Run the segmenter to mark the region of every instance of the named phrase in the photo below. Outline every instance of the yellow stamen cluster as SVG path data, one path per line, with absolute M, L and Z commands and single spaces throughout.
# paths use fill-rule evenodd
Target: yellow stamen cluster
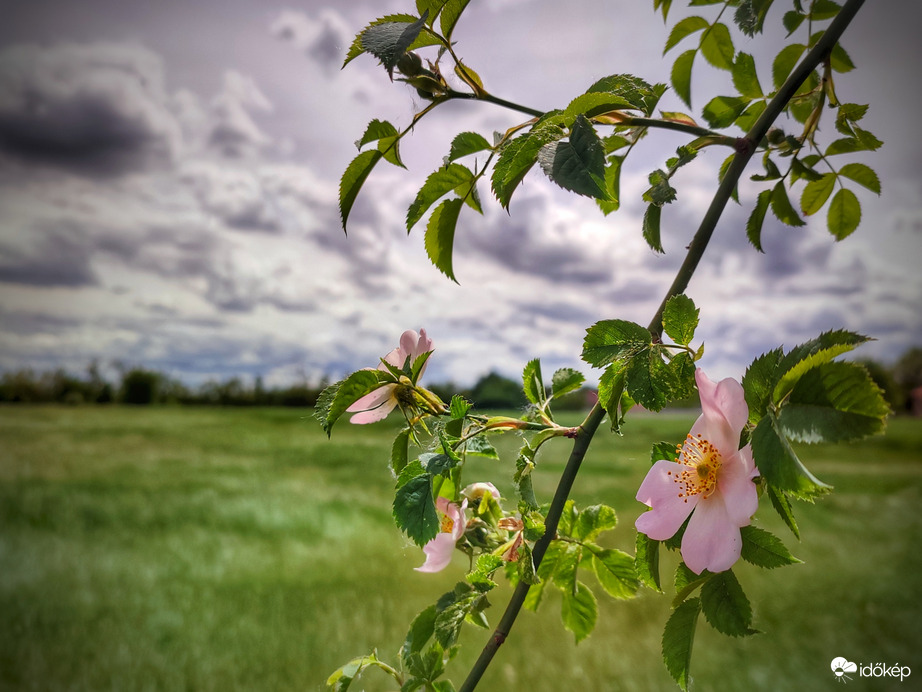
M 454 520 L 447 515 L 443 515 L 440 529 L 442 533 L 452 533 L 454 525 Z
M 684 444 L 677 447 L 678 456 L 675 460 L 678 464 L 688 468 L 678 471 L 668 471 L 667 473 L 680 488 L 678 496 L 688 503 L 688 497 L 701 494 L 702 499 L 707 499 L 716 489 L 719 470 L 722 464 L 722 458 L 716 447 L 700 435 L 694 436 L 689 434 Z

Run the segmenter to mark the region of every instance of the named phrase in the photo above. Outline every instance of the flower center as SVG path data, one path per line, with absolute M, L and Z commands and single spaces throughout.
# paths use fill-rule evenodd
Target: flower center
M 678 456 L 675 461 L 681 466 L 686 467 L 681 470 L 666 472 L 679 486 L 680 490 L 678 497 L 683 498 L 686 503 L 689 496 L 700 495 L 706 500 L 716 490 L 719 471 L 722 464 L 722 458 L 718 450 L 707 440 L 700 435 L 694 436 L 689 434 L 684 444 L 677 447 Z
M 452 533 L 454 526 L 454 520 L 447 515 L 443 515 L 441 522 L 441 533 Z

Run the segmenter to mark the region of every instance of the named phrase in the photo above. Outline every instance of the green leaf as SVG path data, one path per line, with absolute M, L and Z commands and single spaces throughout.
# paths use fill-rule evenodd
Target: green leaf
M 589 92 L 578 96 L 570 102 L 564 112 L 565 121 L 572 122 L 579 115 L 583 115 L 588 118 L 594 117 L 617 110 L 636 108 L 633 104 L 622 96 L 608 92 Z
M 881 183 L 875 171 L 865 164 L 859 163 L 850 163 L 841 167 L 838 172 L 840 176 L 846 177 L 856 182 L 879 195 L 881 194 Z
M 620 176 L 622 165 L 624 160 L 624 156 L 610 156 L 609 163 L 605 170 L 605 184 L 608 195 L 608 200 L 596 199 L 596 202 L 603 214 L 607 215 L 619 209 L 620 205 L 619 197 L 620 195 Z
M 465 184 L 470 185 L 473 180 L 474 176 L 471 170 L 461 164 L 451 163 L 429 175 L 407 212 L 407 230 L 410 231 L 415 224 L 420 220 L 433 203 L 446 194 Z
M 803 191 L 801 198 L 801 209 L 805 215 L 811 215 L 819 211 L 825 204 L 834 189 L 837 177 L 835 173 L 830 172 L 822 175 L 819 179 L 808 182 Z
M 373 652 L 371 655 L 358 657 L 353 659 L 329 676 L 326 683 L 331 692 L 347 692 L 354 680 L 360 675 L 364 668 L 371 666 L 376 666 L 389 673 L 391 668 L 379 660 Z
M 450 416 L 452 420 L 463 419 L 472 407 L 472 403 L 460 395 L 454 394 L 450 402 Z
M 832 330 L 821 334 L 816 338 L 795 347 L 779 362 L 777 372 L 779 376 L 774 387 L 772 399 L 778 405 L 791 391 L 799 379 L 809 370 L 822 364 L 830 362 L 836 357 L 849 351 L 870 340 L 866 336 L 845 330 Z
M 600 379 L 599 388 L 599 402 L 609 415 L 612 431 L 619 431 L 622 420 L 622 413 L 621 406 L 625 392 L 625 368 L 623 363 L 615 362 L 607 368 Z
M 673 600 L 673 608 L 677 607 L 691 596 L 694 592 L 711 578 L 713 574 L 705 570 L 699 575 L 692 571 L 683 561 L 677 565 L 674 577 L 674 587 L 676 594 Z
M 804 499 L 809 499 L 831 490 L 831 486 L 820 481 L 804 467 L 781 430 L 775 415 L 770 410 L 760 420 L 752 434 L 751 441 L 753 457 L 761 475 L 770 485 L 779 490 Z
M 700 46 L 702 54 L 711 65 L 722 70 L 732 71 L 735 53 L 736 53 L 729 30 L 725 24 L 718 22 L 710 27 L 702 36 Z
M 412 622 L 406 636 L 400 651 L 400 655 L 401 659 L 406 660 L 411 654 L 421 652 L 428 640 L 432 637 L 434 630 L 434 625 L 437 612 L 435 605 L 431 605 L 418 614 Z
M 839 190 L 833 198 L 828 211 L 827 223 L 830 233 L 838 240 L 842 240 L 856 230 L 861 221 L 861 207 L 856 195 L 851 190 L 843 188 Z
M 661 214 L 661 206 L 652 203 L 648 205 L 643 217 L 642 234 L 649 247 L 655 252 L 663 254 L 664 252 L 661 241 L 661 232 L 660 228 Z
M 764 252 L 761 243 L 761 232 L 766 214 L 770 204 L 773 194 L 771 190 L 763 190 L 758 196 L 754 207 L 746 223 L 746 231 L 747 237 L 751 244 L 760 252 Z
M 482 151 L 492 149 L 490 143 L 481 135 L 475 132 L 462 132 L 455 136 L 452 141 L 449 154 L 445 162 L 449 163 L 457 159 Z
M 731 569 L 714 575 L 702 586 L 701 601 L 702 609 L 709 624 L 723 634 L 736 637 L 749 635 L 757 633 L 751 627 L 752 614 L 751 605 Z
M 402 529 L 413 542 L 422 547 L 439 533 L 440 524 L 432 494 L 432 476 L 426 472 L 409 480 L 397 489 L 393 505 L 393 516 L 398 527 Z
M 799 528 L 794 517 L 792 507 L 790 502 L 784 493 L 776 490 L 768 485 L 767 490 L 772 506 L 795 536 L 799 541 L 800 537 Z
M 771 401 L 774 389 L 778 379 L 777 372 L 783 356 L 782 348 L 778 348 L 762 355 L 755 359 L 746 370 L 742 380 L 745 399 L 749 409 L 749 423 L 756 424 L 766 412 Z
M 634 559 L 629 555 L 619 550 L 598 548 L 597 546 L 588 546 L 592 556 L 592 565 L 600 584 L 611 597 L 621 599 L 632 598 L 636 593 L 640 584 L 634 565 Z
M 650 538 L 644 534 L 638 532 L 636 538 L 635 556 L 634 563 L 638 578 L 642 583 L 658 592 L 662 593 L 659 565 L 659 548 L 660 542 Z
M 488 440 L 483 435 L 478 435 L 468 440 L 465 444 L 466 453 L 493 459 L 499 459 L 498 452 Z
M 379 150 L 369 150 L 359 154 L 348 166 L 341 179 L 339 190 L 339 205 L 342 225 L 345 232 L 348 217 L 358 193 L 371 171 L 383 155 Z
M 577 582 L 575 590 L 571 592 L 563 591 L 562 618 L 565 628 L 573 633 L 577 643 L 586 638 L 594 629 L 598 613 L 596 599 L 591 590 L 581 582 Z
M 663 328 L 667 335 L 677 344 L 688 345 L 692 340 L 699 321 L 699 312 L 691 298 L 683 294 L 670 297 L 667 301 L 663 313 Z
M 539 359 L 533 359 L 527 363 L 523 371 L 523 390 L 526 397 L 530 402 L 541 407 L 546 402 L 547 398 L 542 376 Z
M 598 79 L 585 93 L 603 92 L 620 96 L 630 103 L 634 107 L 650 117 L 665 89 L 663 84 L 651 85 L 642 79 L 630 74 L 615 74 Z
M 766 107 L 766 101 L 761 100 L 750 103 L 735 120 L 734 124 L 745 132 L 749 132 L 763 113 Z
M 426 17 L 422 17 L 413 22 L 395 21 L 388 21 L 371 25 L 360 34 L 362 48 L 379 59 L 392 77 L 394 68 L 399 60 L 416 40 L 426 23 Z
M 572 530 L 572 537 L 583 542 L 594 542 L 602 532 L 614 529 L 617 524 L 617 517 L 614 509 L 604 504 L 597 504 L 585 508 L 578 514 Z
M 741 96 L 756 99 L 764 96 L 758 78 L 755 63 L 753 56 L 746 53 L 740 52 L 737 56 L 733 64 L 732 77 L 734 85 Z
M 802 44 L 790 44 L 782 49 L 775 58 L 772 65 L 773 82 L 776 89 L 781 87 L 800 59 L 807 47 Z
M 841 9 L 840 5 L 832 0 L 816 0 L 812 4 L 811 10 L 809 16 L 813 21 L 819 21 L 835 17 Z
M 356 142 L 357 148 L 361 149 L 361 147 L 368 143 L 397 135 L 398 131 L 390 122 L 374 119 L 368 125 L 361 139 Z
M 840 73 L 846 73 L 856 68 L 847 52 L 843 48 L 840 43 L 836 43 L 832 49 L 830 55 L 830 63 L 833 70 Z
M 793 556 L 780 540 L 769 531 L 750 525 L 741 528 L 742 545 L 741 556 L 745 561 L 760 567 L 770 569 L 792 564 L 801 563 L 802 561 Z
M 789 37 L 802 23 L 806 19 L 806 15 L 796 11 L 792 10 L 785 13 L 783 17 L 783 24 L 788 33 Z
M 772 4 L 774 0 L 741 0 L 737 9 L 734 15 L 734 21 L 742 32 L 751 38 L 762 31 L 765 15 Z
M 454 198 L 443 201 L 432 214 L 428 223 L 425 235 L 425 249 L 433 265 L 454 282 L 458 283 L 454 275 L 452 263 L 453 243 L 456 226 L 462 203 L 461 198 Z
M 647 177 L 651 187 L 644 192 L 642 197 L 644 201 L 659 206 L 670 203 L 676 199 L 676 190 L 669 183 L 669 175 L 658 168 Z
M 691 49 L 680 54 L 675 61 L 671 70 L 670 81 L 676 93 L 689 108 L 691 108 L 691 77 L 694 60 L 697 53 L 697 49 Z
M 749 98 L 727 96 L 717 96 L 707 103 L 702 111 L 702 115 L 712 128 L 724 128 L 730 126 L 740 115 L 749 103 Z
M 552 398 L 557 398 L 574 391 L 580 388 L 585 380 L 583 374 L 576 370 L 571 368 L 563 368 L 556 370 L 552 377 Z
M 575 120 L 571 129 L 569 141 L 557 141 L 546 144 L 540 151 L 538 159 L 542 169 L 549 178 L 563 188 L 578 194 L 605 200 L 609 198 L 605 183 L 605 158 L 601 141 L 594 128 L 585 116 L 579 115 Z
M 830 362 L 818 366 L 806 372 L 795 385 L 786 404 L 779 413 L 778 422 L 785 435 L 793 440 L 810 443 L 851 441 L 884 431 L 884 420 L 890 413 L 890 409 L 881 391 L 863 366 L 848 362 Z
M 387 374 L 379 370 L 360 370 L 353 373 L 343 380 L 324 389 L 317 401 L 314 414 L 329 437 L 335 423 L 351 405 L 364 396 L 387 384 Z
M 652 337 L 649 330 L 633 322 L 615 319 L 600 321 L 588 329 L 583 348 L 582 359 L 586 362 L 596 367 L 602 367 L 616 360 L 629 359 L 652 345 Z
M 440 15 L 441 20 L 440 24 L 442 32 L 446 39 L 450 39 L 458 20 L 470 1 L 468 0 L 447 0 Z
M 690 681 L 690 665 L 697 619 L 701 609 L 701 601 L 697 597 L 685 601 L 676 608 L 668 620 L 664 629 L 662 640 L 662 652 L 665 665 L 673 678 L 682 690 L 687 692 Z
M 626 370 L 625 380 L 628 393 L 635 401 L 651 411 L 659 411 L 673 399 L 679 384 L 676 380 L 675 374 L 663 360 L 660 347 L 653 347 L 647 352 L 632 358 Z
M 390 465 L 392 471 L 397 477 L 408 464 L 408 448 L 411 429 L 407 428 L 397 434 L 392 445 Z
M 537 127 L 527 134 L 511 140 L 502 147 L 491 178 L 492 188 L 497 199 L 504 208 L 508 208 L 513 192 L 536 161 L 542 147 L 563 137 L 566 131 L 558 124 L 550 123 L 544 126 Z
M 708 28 L 710 25 L 708 21 L 702 17 L 698 16 L 689 16 L 679 21 L 671 30 L 663 51 L 664 55 L 682 40 L 688 36 Z
M 806 225 L 793 208 L 784 185 L 784 180 L 780 180 L 774 187 L 772 191 L 771 206 L 772 211 L 778 220 L 787 225 L 796 227 Z

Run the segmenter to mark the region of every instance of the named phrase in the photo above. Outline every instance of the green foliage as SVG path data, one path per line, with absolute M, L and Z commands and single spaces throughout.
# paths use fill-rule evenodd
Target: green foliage
M 378 370 L 358 370 L 343 380 L 324 389 L 318 399 L 314 414 L 329 437 L 335 423 L 352 404 L 362 397 L 388 383 L 388 374 Z
M 569 141 L 553 141 L 543 146 L 539 151 L 538 160 L 545 174 L 561 187 L 581 195 L 607 200 L 608 194 L 605 182 L 605 158 L 600 138 L 586 117 L 581 114 L 576 117 L 570 131 Z
M 446 276 L 454 282 L 458 283 L 453 270 L 453 246 L 455 230 L 463 201 L 459 197 L 443 201 L 432 214 L 427 225 L 425 236 L 425 248 L 430 261 Z
M 692 341 L 699 319 L 699 311 L 692 300 L 684 294 L 680 294 L 671 297 L 666 303 L 663 313 L 663 327 L 666 334 L 678 344 L 687 345 Z
M 769 532 L 753 525 L 741 527 L 742 548 L 741 557 L 746 561 L 757 566 L 770 569 L 802 562 L 793 556 L 778 538 Z
M 708 623 L 718 631 L 729 636 L 744 636 L 757 633 L 751 627 L 752 613 L 751 606 L 732 570 L 711 575 L 701 589 L 701 606 Z
M 561 368 L 554 372 L 552 379 L 552 397 L 556 399 L 576 390 L 584 383 L 585 377 L 579 372 L 571 368 Z
M 349 164 L 341 179 L 339 190 L 339 206 L 342 225 L 345 232 L 348 217 L 359 191 L 373 168 L 383 156 L 380 150 L 375 149 L 362 152 Z
M 410 478 L 398 486 L 393 505 L 393 516 L 396 523 L 417 545 L 423 546 L 438 534 L 440 524 L 432 494 L 432 473 L 421 473 Z
M 523 390 L 526 397 L 531 403 L 540 406 L 544 404 L 546 400 L 546 393 L 541 372 L 540 361 L 536 358 L 527 363 L 523 372 Z
M 450 192 L 455 191 L 458 197 L 478 212 L 482 212 L 474 184 L 475 177 L 472 171 L 461 164 L 451 163 L 431 174 L 427 179 L 408 209 L 406 226 L 408 231 L 419 221 L 430 207 L 440 198 Z
M 681 689 L 687 691 L 690 681 L 690 670 L 691 658 L 697 619 L 701 609 L 701 601 L 697 597 L 683 602 L 675 609 L 666 624 L 662 639 L 662 653 L 665 664 L 671 675 Z
M 462 132 L 455 136 L 451 143 L 450 152 L 444 163 L 447 164 L 460 158 L 482 151 L 492 149 L 490 143 L 480 134 L 473 132 Z

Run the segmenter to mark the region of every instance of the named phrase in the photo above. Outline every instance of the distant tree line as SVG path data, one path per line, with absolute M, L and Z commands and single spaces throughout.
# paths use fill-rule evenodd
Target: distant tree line
M 93 362 L 82 375 L 75 375 L 63 369 L 41 372 L 25 369 L 2 373 L 0 377 L 0 403 L 25 404 L 43 403 L 78 404 L 119 404 L 142 405 L 165 404 L 240 406 L 275 406 L 312 407 L 328 381 L 312 385 L 306 382 L 279 387 L 267 387 L 259 376 L 249 385 L 237 376 L 220 381 L 210 380 L 194 388 L 164 373 L 141 367 L 119 367 L 117 381 L 112 382 L 103 376 L 98 363 Z M 922 347 L 908 350 L 892 367 L 873 361 L 863 361 L 872 377 L 885 393 L 895 413 L 912 412 L 922 416 Z M 483 376 L 471 388 L 460 388 L 449 382 L 428 386 L 446 402 L 457 392 L 482 409 L 519 409 L 526 404 L 519 381 L 493 372 Z M 594 392 L 584 388 L 566 397 L 554 407 L 558 410 L 582 410 L 592 405 Z M 677 406 L 696 407 L 697 400 L 677 402 Z

